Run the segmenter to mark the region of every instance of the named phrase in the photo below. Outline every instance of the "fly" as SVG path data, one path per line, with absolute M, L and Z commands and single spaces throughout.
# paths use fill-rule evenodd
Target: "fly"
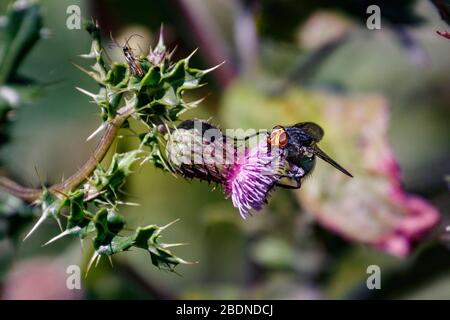
M 349 177 L 353 177 L 352 174 L 345 169 L 323 151 L 317 144 L 324 137 L 324 130 L 318 125 L 311 122 L 302 122 L 289 127 L 275 126 L 267 136 L 268 145 L 275 147 L 282 148 L 286 153 L 286 160 L 290 166 L 289 172 L 282 177 L 289 183 L 285 183 L 280 180 L 277 184 L 278 186 L 291 189 L 297 189 L 301 187 L 301 180 L 314 170 L 316 157 L 318 157 L 331 165 Z

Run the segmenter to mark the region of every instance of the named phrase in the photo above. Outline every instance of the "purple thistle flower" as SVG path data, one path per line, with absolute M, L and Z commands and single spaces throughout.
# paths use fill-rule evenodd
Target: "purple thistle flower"
M 194 178 L 210 182 L 214 182 L 222 186 L 225 194 L 231 198 L 234 206 L 238 209 L 242 217 L 246 219 L 252 210 L 261 210 L 280 178 L 289 171 L 290 167 L 285 160 L 285 153 L 283 149 L 268 145 L 266 137 L 251 148 L 246 147 L 242 149 L 235 146 L 233 141 L 228 141 L 219 129 L 205 122 L 197 120 L 187 120 L 179 125 L 171 134 L 167 147 L 167 156 L 169 162 L 176 172 L 187 178 Z M 215 135 L 215 139 L 210 138 Z
M 274 188 L 284 170 L 284 154 L 281 149 L 275 148 L 268 149 L 268 145 L 266 141 L 261 141 L 258 145 L 248 151 L 243 152 L 242 156 L 238 156 L 237 161 L 228 167 L 223 185 L 225 193 L 231 197 L 234 206 L 239 209 L 240 214 L 243 219 L 247 218 L 251 210 L 261 210 Z

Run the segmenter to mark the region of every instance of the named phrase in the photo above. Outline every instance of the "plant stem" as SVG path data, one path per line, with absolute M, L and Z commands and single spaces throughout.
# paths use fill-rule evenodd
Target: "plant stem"
M 93 153 L 88 160 L 84 163 L 82 167 L 71 176 L 63 181 L 48 188 L 51 191 L 63 193 L 67 193 L 85 181 L 91 174 L 106 155 L 112 143 L 115 139 L 119 130 L 125 122 L 134 112 L 134 108 L 130 106 L 125 106 L 118 110 L 116 117 L 109 121 L 106 126 L 103 134 Z M 24 187 L 4 176 L 0 176 L 0 189 L 27 202 L 33 202 L 40 199 L 43 189 L 37 189 Z

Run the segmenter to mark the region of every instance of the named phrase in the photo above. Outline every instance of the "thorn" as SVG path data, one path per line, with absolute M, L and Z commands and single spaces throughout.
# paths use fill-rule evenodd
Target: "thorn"
M 61 232 L 63 232 L 64 229 L 63 228 L 60 220 L 59 217 L 55 217 L 55 221 L 56 220 L 58 225 Z
M 162 244 L 161 246 L 164 248 L 178 247 L 179 246 L 190 245 L 187 243 L 175 243 L 171 244 Z
M 69 234 L 70 234 L 70 230 L 68 229 L 64 231 L 51 239 L 41 246 L 43 247 L 48 245 L 49 244 L 54 242 L 55 241 L 60 239 Z
M 177 44 L 167 56 L 167 59 L 170 60 L 171 60 L 174 54 L 178 48 L 178 46 Z
M 37 176 L 42 189 L 45 189 L 45 186 L 41 177 L 38 170 L 36 165 L 34 165 L 35 172 Z
M 159 34 L 159 38 L 157 46 L 164 46 L 164 35 L 163 33 L 164 25 L 162 22 L 161 25 Z
M 162 227 L 160 227 L 160 231 L 161 231 L 167 228 L 180 220 L 180 218 L 178 218 L 173 221 L 169 223 Z
M 95 100 L 97 97 L 97 95 L 86 90 L 79 87 L 75 87 L 77 90 L 91 97 Z
M 87 277 L 92 265 L 97 257 L 99 257 L 99 254 L 95 251 L 88 264 L 85 276 L 86 279 Z
M 105 128 L 105 124 L 104 123 L 98 127 L 86 140 L 87 141 L 89 141 Z
M 188 103 L 186 104 L 190 107 L 195 107 L 202 103 L 206 98 L 206 96 L 204 97 L 199 99 Z
M 47 213 L 48 212 L 44 211 L 41 216 L 37 222 L 27 234 L 24 238 L 23 241 L 27 240 L 36 229 L 44 222 L 47 217 Z
M 196 261 L 192 261 L 194 262 L 188 261 L 187 261 L 178 257 L 175 257 L 179 263 L 186 264 L 197 264 L 200 262 Z
M 73 62 L 71 62 L 74 66 L 83 72 L 89 75 L 90 76 L 93 74 L 91 73 L 93 72 L 89 71 L 88 70 Z
M 115 268 L 114 267 L 113 262 L 112 259 L 112 258 L 109 254 L 108 258 L 111 265 L 111 267 Z
M 136 206 L 140 206 L 140 204 L 139 203 L 127 202 L 120 201 L 116 201 L 116 203 L 121 205 Z
M 91 53 L 77 55 L 81 58 L 89 59 L 94 58 L 95 58 L 94 52 L 89 52 Z
M 114 43 L 117 47 L 122 48 L 122 46 L 118 44 L 116 40 L 113 38 L 112 31 L 110 31 L 109 36 L 110 34 L 110 38 Z
M 226 61 L 223 61 L 223 62 L 215 66 L 205 70 L 202 70 L 200 73 L 202 76 L 207 74 L 215 70 L 220 67 L 224 64 L 225 64 Z
M 95 264 L 95 268 L 97 268 L 100 260 L 101 258 L 101 257 L 99 254 Z
M 189 61 L 192 57 L 198 50 L 198 48 L 194 49 L 192 53 L 184 59 L 187 61 Z

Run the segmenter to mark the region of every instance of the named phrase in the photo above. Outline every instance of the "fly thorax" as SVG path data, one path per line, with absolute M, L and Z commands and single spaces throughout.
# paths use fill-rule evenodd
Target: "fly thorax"
M 312 158 L 314 155 L 313 150 L 314 152 L 313 148 L 304 146 L 300 148 L 301 153 L 304 157 L 308 158 Z

